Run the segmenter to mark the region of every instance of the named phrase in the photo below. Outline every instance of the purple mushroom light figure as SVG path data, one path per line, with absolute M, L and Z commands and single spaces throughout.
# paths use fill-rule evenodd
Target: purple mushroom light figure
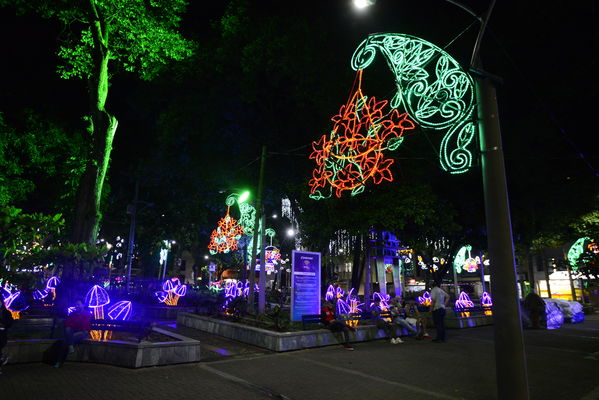
M 11 291 L 4 287 L 0 286 L 0 296 L 1 296 L 3 300 L 5 300 L 11 295 Z
M 187 292 L 187 286 L 181 284 L 180 279 L 175 277 L 165 281 L 162 286 L 162 291 L 155 292 L 155 296 L 157 297 L 158 301 L 165 304 L 169 306 L 175 306 L 178 304 L 179 298 L 185 296 Z
M 97 320 L 104 320 L 104 306 L 110 303 L 110 299 L 108 294 L 106 290 L 98 285 L 94 285 L 88 292 L 85 297 L 85 304 L 93 310 L 93 318 Z M 91 330 L 90 333 L 90 338 L 93 340 L 102 340 L 105 333 L 105 331 L 101 331 Z
M 482 295 L 481 300 L 481 304 L 485 311 L 484 312 L 485 315 L 492 315 L 492 309 L 491 311 L 492 303 L 492 299 L 488 292 L 483 292 Z
M 467 293 L 461 291 L 458 300 L 456 300 L 455 305 L 456 309 L 460 309 L 462 311 L 461 314 L 462 317 L 469 317 L 471 313 L 467 310 L 474 308 L 474 305 Z
M 16 291 L 11 293 L 8 297 L 4 298 L 4 303 L 6 308 L 11 312 L 12 316 L 14 320 L 20 319 L 20 313 L 30 307 L 27 305 L 25 295 L 20 291 Z
M 124 300 L 116 303 L 112 305 L 109 309 L 107 313 L 109 320 L 125 321 L 129 319 L 131 315 L 132 311 L 132 302 Z
M 352 288 L 347 294 L 346 299 L 339 298 L 337 301 L 337 305 L 336 309 L 338 314 L 357 314 L 362 312 L 361 307 L 364 304 L 359 302 L 357 296 L 353 295 L 354 289 Z M 358 319 L 346 320 L 346 324 L 352 327 L 356 327 L 358 323 Z
M 421 305 L 425 306 L 429 306 L 432 304 L 432 300 L 429 292 L 427 291 L 425 291 L 422 296 L 419 296 L 418 299 L 418 303 Z
M 52 294 L 52 301 L 54 301 L 56 297 L 56 287 L 60 284 L 60 280 L 57 277 L 54 276 L 50 277 L 46 283 L 46 288 L 44 289 Z
M 44 290 L 36 290 L 34 291 L 32 297 L 33 295 L 34 300 L 43 301 L 49 294 L 49 293 L 47 289 L 42 289 Z

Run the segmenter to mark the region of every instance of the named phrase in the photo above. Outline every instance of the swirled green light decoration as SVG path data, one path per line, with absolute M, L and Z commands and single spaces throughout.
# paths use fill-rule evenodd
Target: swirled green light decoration
M 461 273 L 462 269 L 465 264 L 467 259 L 470 255 L 470 253 L 472 249 L 471 245 L 468 245 L 461 247 L 454 258 L 453 265 L 456 272 L 457 273 Z
M 474 119 L 475 99 L 474 84 L 472 79 L 450 55 L 440 48 L 420 38 L 398 33 L 372 34 L 358 46 L 353 55 L 351 62 L 352 68 L 357 71 L 366 68 L 374 61 L 377 50 L 383 55 L 395 77 L 397 92 L 391 102 L 391 107 L 395 108 L 402 107 L 412 119 L 423 127 L 438 130 L 445 133 L 440 146 L 440 162 L 443 169 L 453 174 L 465 173 L 471 168 L 473 156 L 468 148 L 475 136 L 476 124 Z
M 567 258 L 572 269 L 572 270 L 576 272 L 578 270 L 579 266 L 580 257 L 585 251 L 584 243 L 588 241 L 592 241 L 592 239 L 588 237 L 582 237 L 577 240 L 570 248 L 567 255 Z

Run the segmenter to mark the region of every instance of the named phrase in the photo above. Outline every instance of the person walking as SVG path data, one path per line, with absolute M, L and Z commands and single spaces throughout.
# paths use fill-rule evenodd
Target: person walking
M 440 281 L 435 281 L 433 284 L 433 288 L 430 293 L 431 297 L 431 303 L 432 317 L 437 331 L 436 337 L 432 342 L 441 343 L 446 342 L 445 322 L 446 306 L 449 300 L 449 295 L 440 288 Z
M 2 352 L 7 343 L 8 333 L 8 328 L 13 324 L 13 318 L 11 313 L 6 307 L 3 299 L 0 294 L 0 368 L 4 365 L 8 362 L 9 357 Z M 0 374 L 2 374 L 2 370 L 0 369 Z

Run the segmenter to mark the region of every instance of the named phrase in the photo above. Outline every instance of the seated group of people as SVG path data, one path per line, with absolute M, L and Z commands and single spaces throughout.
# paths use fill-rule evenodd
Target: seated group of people
M 431 337 L 426 331 L 426 318 L 421 316 L 414 301 L 408 301 L 403 307 L 399 296 L 390 300 L 389 307 L 382 306 L 380 300 L 377 298 L 371 308 L 372 318 L 378 329 L 383 329 L 392 344 L 404 343 L 397 333 L 398 328 L 405 328 L 409 334 L 413 336 L 418 340 Z M 336 318 L 335 313 L 335 307 L 333 303 L 329 301 L 325 301 L 321 314 L 321 321 L 326 328 L 330 329 L 344 347 L 349 350 L 353 350 L 353 348 L 349 343 L 348 331 L 356 331 L 353 327 L 348 325 L 343 321 Z M 389 315 L 385 314 L 388 310 Z

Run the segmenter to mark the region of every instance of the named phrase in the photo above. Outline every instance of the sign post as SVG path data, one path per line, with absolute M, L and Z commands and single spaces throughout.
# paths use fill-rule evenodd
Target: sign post
M 291 321 L 301 321 L 302 315 L 311 314 L 320 314 L 321 304 L 321 254 L 317 252 L 311 252 L 299 251 L 293 250 L 292 255 L 291 297 Z

